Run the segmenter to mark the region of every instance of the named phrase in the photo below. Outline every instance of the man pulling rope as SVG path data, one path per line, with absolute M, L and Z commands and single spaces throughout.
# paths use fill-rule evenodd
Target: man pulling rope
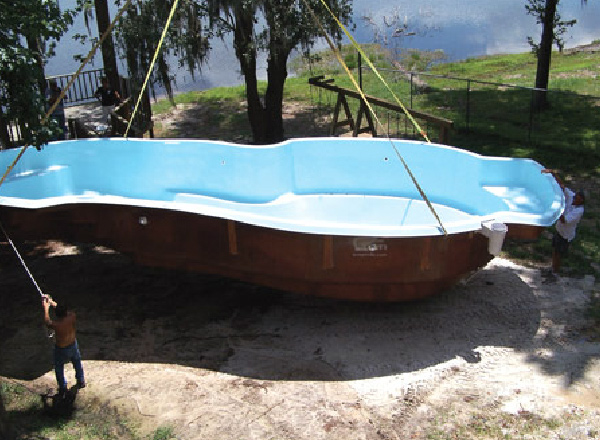
M 65 363 L 71 362 L 75 370 L 76 382 L 77 380 L 76 388 L 85 388 L 84 370 L 82 366 L 81 357 L 76 337 L 76 317 L 75 313 L 69 310 L 67 306 L 63 304 L 59 305 L 48 295 L 42 295 L 42 305 L 44 312 L 44 321 L 47 327 L 55 331 L 54 364 L 55 373 L 58 386 L 58 395 L 65 396 L 67 389 L 67 382 L 64 376 L 64 367 Z M 56 319 L 52 321 L 49 311 L 50 307 L 54 307 Z

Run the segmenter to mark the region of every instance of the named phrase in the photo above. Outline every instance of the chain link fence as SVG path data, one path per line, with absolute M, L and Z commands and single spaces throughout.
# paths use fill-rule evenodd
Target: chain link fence
M 552 90 L 546 90 L 549 107 L 543 111 L 536 111 L 533 105 L 534 94 L 540 90 L 534 88 L 423 73 L 409 72 L 391 69 L 380 69 L 380 71 L 409 108 L 453 120 L 455 131 L 466 135 L 473 134 L 501 138 L 513 144 L 521 144 L 525 146 L 573 149 L 595 151 L 600 147 L 600 97 L 580 94 L 572 92 Z M 368 78 L 374 75 L 365 71 L 362 76 L 366 84 L 376 82 Z

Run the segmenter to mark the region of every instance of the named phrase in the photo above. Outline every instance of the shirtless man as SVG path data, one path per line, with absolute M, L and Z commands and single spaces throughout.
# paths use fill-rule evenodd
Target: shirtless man
M 59 394 L 64 394 L 67 389 L 67 383 L 64 376 L 64 364 L 68 362 L 72 363 L 75 370 L 77 383 L 78 388 L 85 388 L 84 374 L 79 350 L 76 338 L 76 318 L 75 313 L 71 311 L 64 305 L 59 305 L 47 295 L 43 295 L 42 302 L 44 313 L 44 318 L 46 326 L 55 331 L 54 363 L 55 373 L 59 391 Z M 49 310 L 50 306 L 55 307 L 56 320 L 50 319 Z

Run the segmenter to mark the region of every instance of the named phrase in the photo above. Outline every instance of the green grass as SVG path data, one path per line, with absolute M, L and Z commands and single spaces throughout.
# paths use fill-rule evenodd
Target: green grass
M 152 440 L 169 440 L 173 438 L 174 436 L 174 431 L 172 427 L 159 427 L 155 432 L 152 438 Z
M 594 76 L 600 75 L 600 54 L 554 54 L 549 95 L 550 109 L 540 113 L 531 112 L 532 91 L 522 87 L 531 87 L 535 80 L 536 59 L 529 53 L 475 58 L 456 63 L 436 64 L 429 73 L 437 76 L 416 76 L 427 84 L 427 89 L 411 92 L 411 86 L 405 75 L 389 71 L 389 63 L 380 63 L 378 67 L 391 88 L 406 106 L 455 121 L 454 145 L 473 147 L 482 141 L 496 145 L 497 154 L 505 156 L 528 156 L 547 164 L 566 163 L 562 158 L 566 154 L 574 155 L 572 162 L 566 164 L 569 172 L 582 169 L 597 175 L 600 171 L 600 128 L 600 82 Z M 286 87 L 289 96 L 305 98 L 309 96 L 307 78 L 315 74 L 324 74 L 341 87 L 354 88 L 345 73 L 338 68 L 326 69 L 333 61 L 323 56 L 323 61 L 310 69 L 298 69 L 299 77 L 287 80 Z M 363 87 L 365 93 L 393 101 L 393 96 L 373 73 L 364 72 Z M 327 102 L 331 107 L 335 102 L 335 97 L 321 98 L 321 104 Z M 501 87 L 481 81 L 516 85 L 521 87 Z M 358 103 L 351 102 L 351 108 L 355 115 Z M 427 131 L 435 131 L 435 127 L 426 127 Z M 380 119 L 387 120 L 384 113 Z
M 176 104 L 189 104 L 200 103 L 218 105 L 224 102 L 233 102 L 237 103 L 241 101 L 245 100 L 245 90 L 244 86 L 238 86 L 234 87 L 221 87 L 205 90 L 207 91 L 194 91 L 175 95 L 174 99 Z M 153 114 L 161 114 L 169 112 L 172 108 L 172 106 L 168 99 L 161 99 L 152 105 L 152 110 Z M 266 82 L 260 84 L 266 88 Z
M 562 421 L 555 418 L 544 418 L 525 411 L 515 415 L 488 408 L 486 411 L 475 411 L 459 418 L 452 414 L 446 414 L 434 420 L 432 426 L 427 429 L 426 439 L 431 440 L 453 440 L 457 439 L 466 440 L 490 440 L 495 439 L 512 440 L 532 438 L 548 438 L 549 434 L 557 431 L 565 422 L 569 423 L 573 417 L 569 415 Z
M 69 414 L 54 414 L 44 409 L 40 396 L 22 385 L 0 379 L 0 389 L 5 405 L 7 421 L 13 435 L 19 439 L 30 439 L 45 438 L 59 440 L 168 440 L 174 438 L 173 429 L 169 427 L 161 427 L 148 437 L 141 437 L 132 422 L 123 416 L 114 408 L 96 398 L 76 399 L 74 411 Z

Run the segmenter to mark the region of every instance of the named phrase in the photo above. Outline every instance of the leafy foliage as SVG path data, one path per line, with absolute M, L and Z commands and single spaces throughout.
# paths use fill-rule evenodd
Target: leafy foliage
M 43 87 L 44 83 L 43 60 L 53 55 L 55 43 L 66 31 L 73 20 L 73 11 L 61 12 L 57 1 L 47 0 L 12 0 L 9 5 L 4 0 L 0 1 L 0 125 L 3 131 L 9 121 L 14 121 L 19 127 L 24 141 L 28 144 L 40 147 L 59 131 L 55 123 L 42 124 L 41 115 L 45 114 L 46 106 Z
M 179 60 L 180 66 L 186 66 L 192 75 L 197 71 L 204 60 L 209 49 L 207 31 L 202 22 L 206 14 L 206 9 L 203 3 L 190 0 L 180 0 L 171 23 L 168 33 L 157 59 L 157 66 L 151 77 L 151 85 L 156 84 L 162 85 L 167 91 L 173 103 L 172 83 L 173 78 L 170 74 L 167 59 L 175 57 Z M 120 22 L 115 31 L 118 47 L 126 60 L 130 76 L 135 84 L 141 84 L 149 68 L 171 9 L 173 5 L 173 0 L 146 0 L 137 2 L 132 2 L 127 11 L 126 17 Z
M 565 44 L 563 37 L 568 31 L 568 29 L 576 24 L 576 20 L 563 20 L 558 10 L 553 18 L 553 42 L 561 52 Z M 538 24 L 543 24 L 546 6 L 546 0 L 527 0 L 525 7 L 527 14 L 535 16 Z M 532 48 L 532 52 L 537 55 L 540 49 L 540 44 L 535 43 L 532 37 L 528 37 L 527 40 Z M 556 1 L 558 5 L 560 0 Z
M 282 117 L 283 86 L 287 77 L 287 61 L 293 50 L 299 47 L 305 52 L 309 52 L 323 29 L 341 41 L 341 30 L 319 0 L 245 0 L 241 1 L 219 0 L 180 0 L 164 49 L 159 55 L 157 67 L 152 79 L 163 85 L 174 102 L 171 90 L 171 77 L 165 60 L 169 57 L 177 57 L 181 66 L 186 66 L 191 73 L 200 68 L 210 51 L 210 40 L 232 35 L 234 47 L 246 85 L 248 106 L 248 114 L 255 142 L 277 142 L 283 138 Z M 119 27 L 117 34 L 120 47 L 125 53 L 131 77 L 137 78 L 148 69 L 173 0 L 140 0 L 129 9 L 127 18 Z M 328 6 L 343 23 L 349 22 L 352 10 L 351 0 L 328 0 Z M 263 98 L 259 95 L 258 84 L 257 59 L 260 52 L 267 52 L 267 88 Z M 315 22 L 311 10 L 319 17 L 320 24 Z

